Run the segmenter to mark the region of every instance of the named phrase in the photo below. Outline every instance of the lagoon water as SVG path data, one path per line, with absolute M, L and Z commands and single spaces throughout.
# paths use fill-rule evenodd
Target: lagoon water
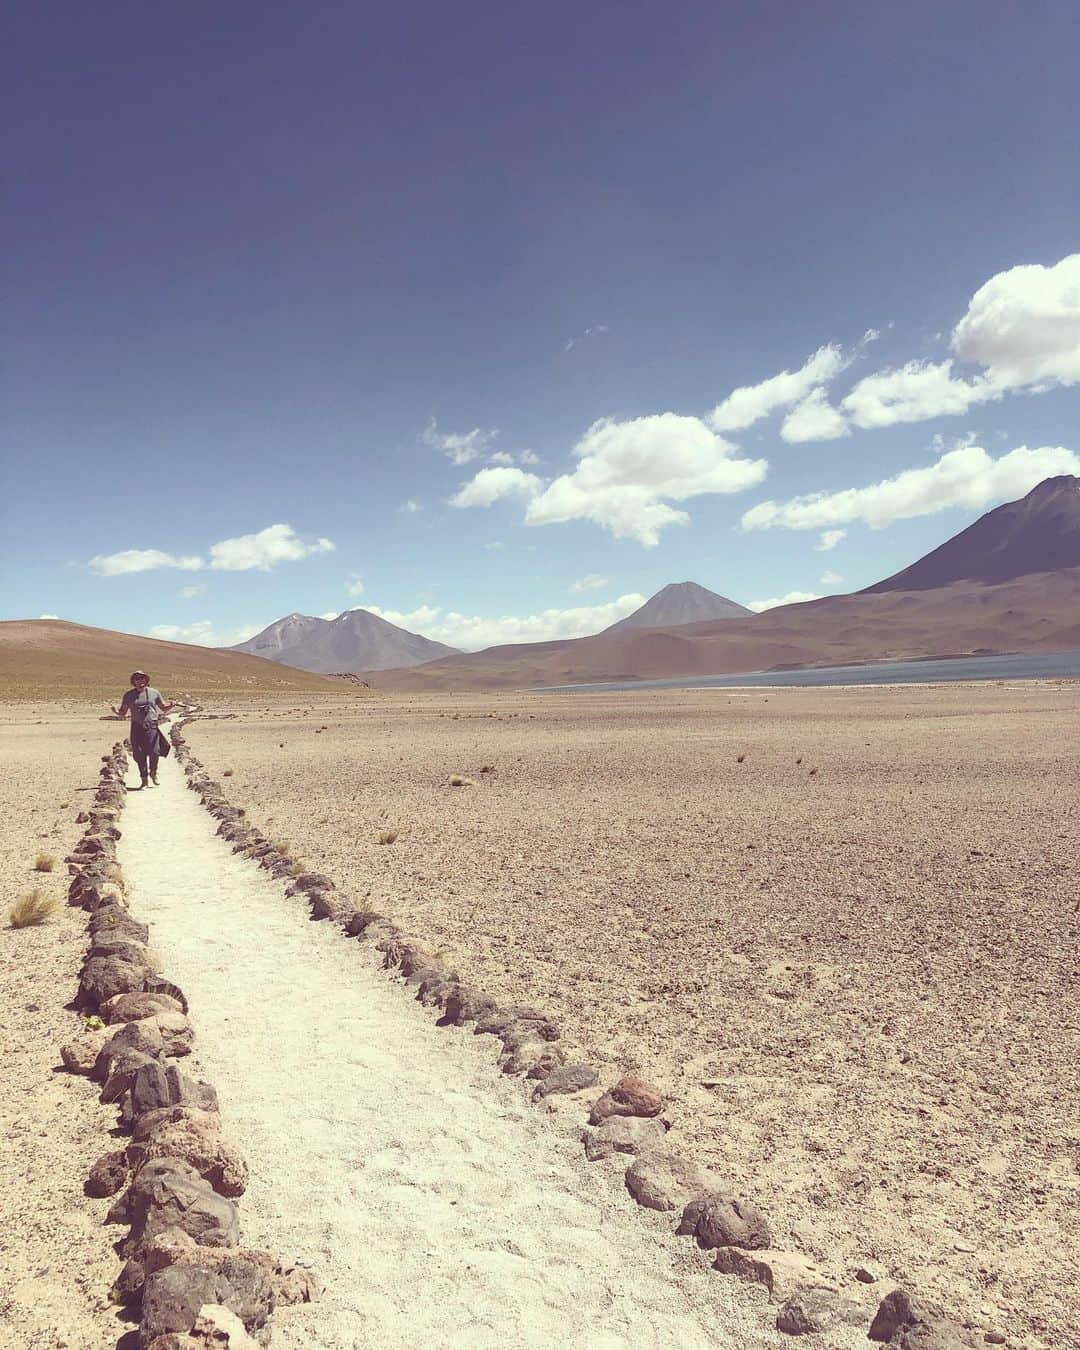
M 571 692 L 726 687 L 771 687 L 906 684 L 998 680 L 1080 678 L 1080 651 L 1068 651 L 891 662 L 791 670 L 649 680 L 623 681 L 543 687 L 532 692 Z

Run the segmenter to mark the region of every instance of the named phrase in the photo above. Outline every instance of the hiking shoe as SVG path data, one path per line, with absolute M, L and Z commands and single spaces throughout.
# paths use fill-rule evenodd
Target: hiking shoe
M 151 780 L 153 785 L 158 786 L 158 779 L 156 774 L 151 774 Z

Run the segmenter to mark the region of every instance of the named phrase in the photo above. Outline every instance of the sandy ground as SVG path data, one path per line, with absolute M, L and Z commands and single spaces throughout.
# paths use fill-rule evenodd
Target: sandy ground
M 415 698 L 345 711 L 325 702 L 280 701 L 190 729 L 191 745 L 257 823 L 290 840 L 297 857 L 447 951 L 457 967 L 492 993 L 543 1003 L 605 1074 L 638 1069 L 672 1095 L 673 1142 L 727 1174 L 770 1215 L 780 1242 L 802 1247 L 842 1275 L 862 1261 L 934 1296 L 977 1328 L 1004 1327 L 1013 1346 L 1080 1346 L 1068 1308 L 1076 1303 L 1077 1163 L 1076 839 L 1080 822 L 1078 686 L 1019 684 L 865 690 L 770 690 L 608 695 Z M 390 848 L 375 843 L 383 827 L 402 830 Z M 447 787 L 451 772 L 470 774 L 475 787 Z
M 73 817 L 91 799 L 100 759 L 116 738 L 116 723 L 103 723 L 83 706 L 0 707 L 0 810 L 5 825 L 0 833 L 0 877 L 3 913 L 0 917 L 0 1269 L 0 1346 L 7 1350 L 92 1350 L 114 1346 L 123 1329 L 106 1297 L 120 1264 L 110 1246 L 113 1231 L 100 1226 L 108 1201 L 86 1199 L 81 1186 L 94 1160 L 108 1149 L 116 1111 L 99 1105 L 91 1083 L 60 1071 L 59 1047 L 79 1030 L 79 1018 L 63 1006 L 74 996 L 86 943 L 86 914 L 66 907 L 67 869 L 63 861 L 81 831 Z M 11 930 L 5 914 L 12 899 L 36 887 L 62 902 L 55 916 L 42 927 Z M 56 870 L 41 874 L 31 870 L 38 851 L 56 856 Z
M 301 902 L 284 900 L 284 889 L 214 836 L 214 823 L 171 764 L 162 768 L 160 789 L 129 796 L 120 858 L 130 892 L 170 976 L 184 988 L 198 1029 L 198 1068 L 219 1090 L 228 1130 L 251 1166 L 252 1182 L 240 1206 L 245 1240 L 316 1265 L 330 1287 L 321 1303 L 280 1312 L 275 1319 L 275 1344 L 287 1347 L 552 1347 L 761 1347 L 781 1345 L 762 1294 L 712 1274 L 695 1248 L 670 1236 L 661 1218 L 638 1212 L 566 1136 L 570 1128 L 525 1105 L 520 1084 L 503 1079 L 495 1067 L 492 1041 L 464 1031 L 439 1031 L 405 990 L 374 965 L 372 951 L 325 924 L 313 924 Z M 865 1339 L 852 1329 L 827 1343 L 854 1347 Z

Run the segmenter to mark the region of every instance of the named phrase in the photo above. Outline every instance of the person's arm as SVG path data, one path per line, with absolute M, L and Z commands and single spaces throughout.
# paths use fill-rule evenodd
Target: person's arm
M 124 720 L 128 716 L 129 710 L 129 705 L 126 693 L 122 699 L 120 708 L 110 705 L 112 713 L 119 719 Z
M 167 713 L 171 711 L 179 705 L 174 702 L 164 703 L 159 694 L 157 701 L 157 705 L 162 711 Z

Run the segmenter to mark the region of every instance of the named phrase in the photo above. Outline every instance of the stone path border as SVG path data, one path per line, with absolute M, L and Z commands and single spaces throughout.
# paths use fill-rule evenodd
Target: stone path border
M 129 1227 L 117 1248 L 125 1263 L 110 1295 L 115 1302 L 140 1311 L 136 1343 L 144 1350 L 193 1350 L 197 1347 L 227 1345 L 235 1349 L 269 1343 L 271 1314 L 277 1304 L 309 1301 L 319 1294 L 313 1273 L 287 1265 L 270 1253 L 240 1247 L 238 1200 L 246 1186 L 247 1167 L 223 1131 L 214 1087 L 185 1075 L 176 1062 L 191 1052 L 194 1034 L 184 993 L 160 974 L 149 945 L 149 928 L 132 916 L 116 854 L 128 762 L 123 743 L 116 743 L 103 762 L 92 806 L 76 818 L 88 827 L 66 859 L 71 877 L 67 902 L 88 912 L 90 940 L 74 1005 L 86 1018 L 83 1032 L 60 1050 L 65 1068 L 101 1084 L 101 1101 L 118 1106 L 118 1131 L 130 1142 L 101 1156 L 91 1170 L 84 1189 L 93 1198 L 115 1197 L 105 1221 Z
M 497 1059 L 503 1072 L 524 1078 L 532 1102 L 542 1105 L 557 1094 L 581 1102 L 587 1119 L 580 1134 L 588 1159 L 624 1154 L 627 1158 L 626 1189 L 638 1204 L 678 1216 L 677 1233 L 689 1236 L 712 1257 L 713 1269 L 764 1285 L 778 1307 L 775 1324 L 780 1331 L 797 1336 L 865 1322 L 871 1308 L 859 1298 L 841 1290 L 802 1253 L 773 1249 L 768 1222 L 754 1204 L 738 1196 L 715 1174 L 665 1147 L 664 1101 L 657 1090 L 637 1077 L 623 1077 L 593 1100 L 584 1096 L 600 1082 L 596 1070 L 586 1063 L 566 1061 L 558 1026 L 541 1010 L 520 1005 L 499 1006 L 491 996 L 464 982 L 437 955 L 381 913 L 357 908 L 328 875 L 298 872 L 294 861 L 248 820 L 245 809 L 235 807 L 189 748 L 182 729 L 199 717 L 193 709 L 172 729 L 171 740 L 191 788 L 218 823 L 217 833 L 233 848 L 285 883 L 285 896 L 305 898 L 313 920 L 330 920 L 351 937 L 374 943 L 387 970 L 399 973 L 422 1005 L 439 1011 L 438 1027 L 473 1025 L 475 1034 L 490 1034 L 501 1044 Z M 867 1330 L 868 1340 L 906 1350 L 962 1350 L 975 1344 L 965 1329 L 945 1318 L 940 1309 L 895 1287 L 879 1303 Z

